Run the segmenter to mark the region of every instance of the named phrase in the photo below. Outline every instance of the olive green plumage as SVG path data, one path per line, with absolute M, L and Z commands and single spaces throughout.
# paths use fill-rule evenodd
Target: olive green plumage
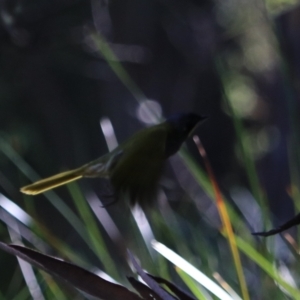
M 167 158 L 177 152 L 182 144 L 197 124 L 207 118 L 192 114 L 179 114 L 171 117 L 162 123 L 139 131 L 111 152 L 79 168 L 69 171 L 63 172 L 21 188 L 21 192 L 30 195 L 35 195 L 68 183 L 83 177 L 100 177 L 109 179 L 114 189 L 117 199 L 122 195 L 127 195 L 133 205 L 137 200 L 141 204 L 149 203 L 155 195 L 157 183 L 161 174 L 164 162 Z

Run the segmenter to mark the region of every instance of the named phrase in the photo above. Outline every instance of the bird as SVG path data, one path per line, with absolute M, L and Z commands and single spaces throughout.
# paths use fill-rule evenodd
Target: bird
M 98 177 L 108 179 L 112 186 L 114 192 L 115 198 L 114 202 L 118 200 L 121 195 L 128 197 L 132 206 L 138 202 L 141 206 L 149 204 L 156 195 L 157 186 L 165 161 L 179 150 L 181 146 L 198 125 L 207 119 L 207 117 L 191 113 L 181 113 L 172 115 L 163 122 L 143 129 L 134 134 L 128 139 L 117 147 L 112 151 L 78 168 L 60 173 L 56 175 L 37 181 L 20 189 L 22 193 L 30 195 L 36 195 L 66 184 L 84 177 L 94 178 Z

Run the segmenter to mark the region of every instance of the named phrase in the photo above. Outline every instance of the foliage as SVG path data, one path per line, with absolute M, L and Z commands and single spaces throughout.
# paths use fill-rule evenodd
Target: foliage
M 269 73 L 274 66 L 282 70 L 286 80 L 290 79 L 288 70 L 284 68 L 286 62 L 269 19 L 266 20 L 261 0 L 258 6 L 247 4 L 241 1 L 229 1 L 232 6 L 226 8 L 220 2 L 217 7 L 220 17 L 227 11 L 227 19 L 223 15 L 222 23 L 230 37 L 238 35 L 246 28 L 247 33 L 240 41 L 238 53 L 244 59 L 239 60 L 231 53 L 221 53 L 215 57 L 215 67 L 223 89 L 223 105 L 226 112 L 233 120 L 236 136 L 235 153 L 247 177 L 246 184 L 237 180 L 233 188 L 220 186 L 207 157 L 201 157 L 193 147 L 196 158 L 185 148 L 169 162 L 175 176 L 164 184 L 154 209 L 143 212 L 137 208 L 132 210 L 123 203 L 117 203 L 112 207 L 102 208 L 100 199 L 92 189 L 82 189 L 76 184 L 70 184 L 63 197 L 54 190 L 36 198 L 25 196 L 20 200 L 20 195 L 10 191 L 10 186 L 22 186 L 24 182 L 33 181 L 39 177 L 18 151 L 18 141 L 3 131 L 0 138 L 1 164 L 7 164 L 19 174 L 20 181 L 12 183 L 0 172 L 0 180 L 10 198 L 0 194 L 0 210 L 1 216 L 0 233 L 2 239 L 10 244 L 26 246 L 13 246 L 1 243 L 1 249 L 24 259 L 37 268 L 33 268 L 19 259 L 15 269 L 6 266 L 6 261 L 12 261 L 11 257 L 1 252 L 1 262 L 5 275 L 7 288 L 0 290 L 0 299 L 84 299 L 90 297 L 86 293 L 105 299 L 116 299 L 126 297 L 149 299 L 151 294 L 158 299 L 260 299 L 266 295 L 270 299 L 300 299 L 299 279 L 298 238 L 294 239 L 289 233 L 267 238 L 251 236 L 251 232 L 269 228 L 272 221 L 264 185 L 260 182 L 256 162 L 273 147 L 272 132 L 265 129 L 257 130 L 247 126 L 247 122 L 255 113 L 255 109 L 263 107 L 254 83 L 258 75 Z M 103 35 L 91 30 L 85 34 L 90 47 L 103 57 L 118 78 L 141 105 L 146 102 L 146 111 L 154 118 L 159 118 L 159 113 L 147 104 L 146 98 L 136 82 L 132 79 Z M 298 162 L 299 145 L 296 137 L 300 131 L 292 119 L 291 124 L 291 140 L 283 139 L 290 154 L 290 194 L 295 200 L 299 199 Z M 44 203 L 50 204 L 52 227 L 48 226 L 40 206 Z M 243 28 L 239 27 L 244 7 L 251 12 L 248 19 L 243 22 Z M 268 1 L 267 6 L 274 11 L 280 1 Z M 66 285 L 61 279 L 55 280 L 40 269 L 62 278 L 71 285 Z M 181 195 L 173 202 L 172 190 Z M 138 275 L 147 283 L 148 288 L 137 280 Z M 109 140 L 115 133 L 105 133 L 109 145 Z M 261 44 L 260 52 L 256 47 L 264 37 L 266 41 Z M 293 119 L 293 109 L 289 109 L 289 117 Z M 128 290 L 134 287 L 140 296 Z M 53 255 L 63 258 L 66 262 L 53 258 Z M 293 93 L 287 87 L 287 98 Z M 198 149 L 202 155 L 205 144 Z M 252 12 L 256 9 L 262 13 L 258 15 Z M 182 187 L 180 193 L 173 185 Z M 235 19 L 230 15 L 228 11 L 234 12 Z M 64 231 L 59 228 L 67 228 L 68 236 Z M 147 270 L 151 275 L 144 272 L 141 267 Z M 249 28 L 247 23 L 256 24 Z M 37 249 L 38 253 L 26 247 Z

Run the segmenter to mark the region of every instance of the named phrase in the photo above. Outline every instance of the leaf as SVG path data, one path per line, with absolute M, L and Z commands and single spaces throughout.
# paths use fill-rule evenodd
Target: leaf
M 94 296 L 106 300 L 118 300 L 122 299 L 131 300 L 141 300 L 141 298 L 124 287 L 107 281 L 96 275 L 80 267 L 73 264 L 51 256 L 46 255 L 28 248 L 16 245 L 10 245 L 0 242 L 0 249 L 10 254 L 15 255 L 21 258 L 34 266 L 43 270 L 57 277 L 92 296 Z
M 141 282 L 132 277 L 128 277 L 128 279 L 131 284 L 139 293 L 143 298 L 145 300 L 161 300 L 162 298 L 157 295 L 153 290 Z
M 252 235 L 267 236 L 276 235 L 274 234 L 280 233 L 283 231 L 288 229 L 292 227 L 300 224 L 300 214 L 297 214 L 295 217 L 283 224 L 277 228 L 268 231 L 262 232 L 252 232 Z
M 197 269 L 180 256 L 173 251 L 168 248 L 164 245 L 156 241 L 152 241 L 152 246 L 153 248 L 176 266 L 185 272 L 191 277 L 198 282 L 217 297 L 220 299 L 232 300 L 232 297 L 222 288 L 218 285 L 212 280 L 203 273 Z
M 129 259 L 136 270 L 137 272 L 148 286 L 163 300 L 174 300 L 177 299 L 173 297 L 168 293 L 161 287 L 149 276 L 144 272 L 133 256 L 129 250 L 128 251 Z
M 178 296 L 180 300 L 194 300 L 196 299 L 189 295 L 187 293 L 176 286 L 172 283 L 163 278 L 162 278 L 148 274 L 148 276 L 149 276 L 153 279 L 158 283 L 161 284 L 165 284 L 174 294 Z
M 198 136 L 193 137 L 195 143 L 198 148 L 199 152 L 202 157 L 204 161 L 205 166 L 208 173 L 208 177 L 210 178 L 216 201 L 217 206 L 222 222 L 223 226 L 225 230 L 226 237 L 228 238 L 229 244 L 233 258 L 240 286 L 241 291 L 244 299 L 246 300 L 250 300 L 248 289 L 244 274 L 240 257 L 238 249 L 236 243 L 236 239 L 233 230 L 230 218 L 228 214 L 227 208 L 220 189 L 214 174 L 205 150 Z

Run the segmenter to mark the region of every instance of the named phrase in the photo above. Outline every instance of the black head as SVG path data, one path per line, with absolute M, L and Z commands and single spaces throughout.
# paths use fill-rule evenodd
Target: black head
M 177 134 L 187 137 L 193 130 L 197 126 L 205 120 L 208 118 L 205 116 L 200 116 L 196 114 L 192 113 L 179 113 L 181 114 L 176 114 L 171 116 L 167 118 L 166 122 L 170 123 L 174 129 L 175 130 L 177 131 Z
M 190 113 L 183 113 L 179 114 L 173 115 L 167 118 L 166 122 L 171 125 L 170 134 L 169 132 L 166 147 L 166 153 L 167 157 L 172 155 L 177 152 L 182 144 L 192 132 L 195 128 L 208 118 L 205 116 L 200 116 L 196 114 Z

